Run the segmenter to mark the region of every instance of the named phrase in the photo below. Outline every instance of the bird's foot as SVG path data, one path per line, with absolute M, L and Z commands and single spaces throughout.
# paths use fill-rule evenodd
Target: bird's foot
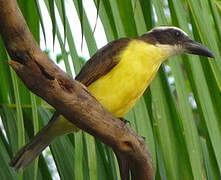
M 146 137 L 142 136 L 140 137 L 145 141 L 146 141 Z
M 121 121 L 125 124 L 129 123 L 131 122 L 123 118 L 120 118 Z

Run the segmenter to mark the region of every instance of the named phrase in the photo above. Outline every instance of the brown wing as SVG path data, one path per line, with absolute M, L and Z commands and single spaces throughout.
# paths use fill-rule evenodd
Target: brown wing
M 116 40 L 109 43 L 105 46 L 99 50 L 92 56 L 82 68 L 78 75 L 77 75 L 75 79 L 79 81 L 85 85 L 85 86 L 89 86 L 92 83 L 98 79 L 102 76 L 109 72 L 114 66 L 118 64 L 119 60 L 117 57 L 121 51 L 125 48 L 130 40 L 131 39 L 126 38 L 122 38 L 117 40 Z

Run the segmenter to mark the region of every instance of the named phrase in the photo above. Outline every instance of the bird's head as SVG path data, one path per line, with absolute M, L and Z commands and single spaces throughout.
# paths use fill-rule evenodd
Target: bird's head
M 168 57 L 176 55 L 185 54 L 193 54 L 214 58 L 213 54 L 208 48 L 201 44 L 189 38 L 187 34 L 182 30 L 176 27 L 170 26 L 161 26 L 159 27 L 153 28 L 153 29 L 142 36 L 140 38 L 145 41 L 154 45 L 162 49 L 167 53 L 168 53 Z

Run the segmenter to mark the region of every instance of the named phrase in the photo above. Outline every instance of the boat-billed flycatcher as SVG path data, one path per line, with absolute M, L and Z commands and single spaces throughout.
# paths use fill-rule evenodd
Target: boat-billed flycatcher
M 167 27 L 158 27 L 137 38 L 122 38 L 109 43 L 98 51 L 84 66 L 80 72 L 75 78 L 89 88 L 89 90 L 104 107 L 117 117 L 121 118 L 132 108 L 148 86 L 156 74 L 162 62 L 171 56 L 183 54 L 194 54 L 214 58 L 214 56 L 208 48 L 190 39 L 185 32 L 178 28 L 165 26 Z M 55 137 L 79 130 L 73 125 L 73 124 L 61 116 L 57 118 L 56 114 L 53 119 L 35 136 L 31 139 L 29 143 L 22 148 L 15 156 L 9 164 L 16 169 L 25 168 L 50 144 Z

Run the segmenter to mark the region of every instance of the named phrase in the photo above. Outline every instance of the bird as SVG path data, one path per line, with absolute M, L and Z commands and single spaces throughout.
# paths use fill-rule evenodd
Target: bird
M 171 57 L 183 54 L 193 54 L 212 58 L 216 58 L 211 51 L 205 46 L 191 39 L 184 31 L 177 27 L 171 26 L 160 26 L 152 29 L 146 33 L 136 38 L 128 38 L 126 37 L 115 40 L 109 43 L 99 50 L 89 59 L 75 78 L 78 81 L 85 85 L 93 96 L 110 112 L 115 116 L 122 119 L 135 104 L 142 95 L 155 76 L 162 62 Z M 16 170 L 23 169 L 25 168 L 58 136 L 73 132 L 77 132 L 80 130 L 56 111 L 55 113 L 47 125 L 23 147 L 15 155 L 9 164 L 11 166 Z

